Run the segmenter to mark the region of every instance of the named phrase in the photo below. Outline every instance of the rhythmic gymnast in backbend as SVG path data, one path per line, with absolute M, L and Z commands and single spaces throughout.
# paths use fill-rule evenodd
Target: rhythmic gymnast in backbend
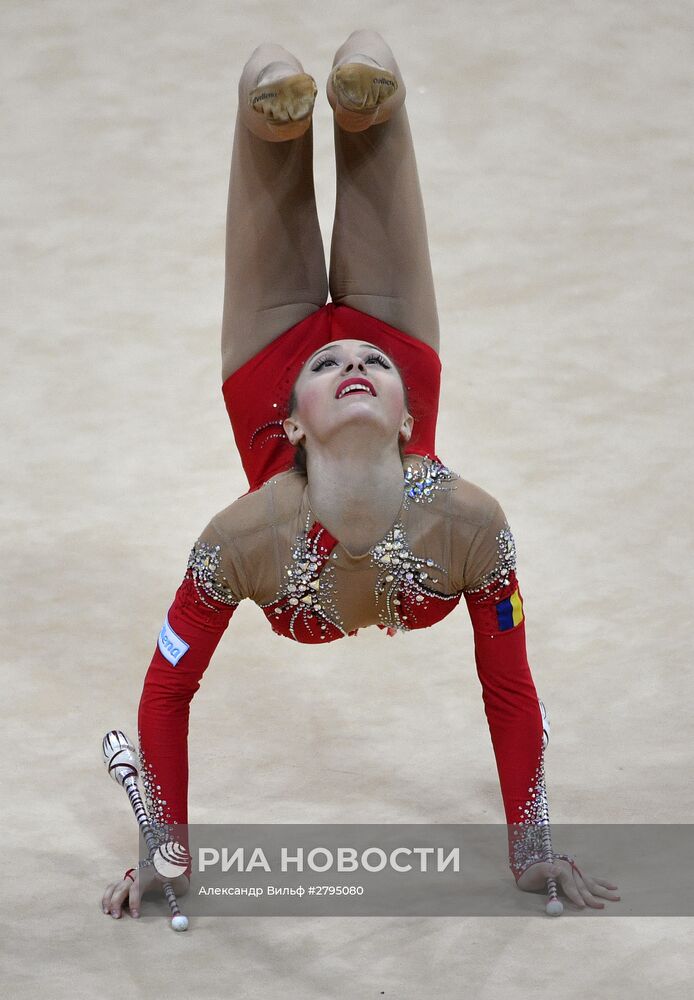
M 222 391 L 249 486 L 248 492 L 213 517 L 193 545 L 183 580 L 168 611 L 144 684 L 138 718 L 140 749 L 150 814 L 162 826 L 187 823 L 187 734 L 190 701 L 239 602 L 247 597 L 260 606 L 277 634 L 304 643 L 327 643 L 376 624 L 388 635 L 431 626 L 451 613 L 464 596 L 473 626 L 475 658 L 509 826 L 509 864 L 520 889 L 542 891 L 550 874 L 575 904 L 602 907 L 599 897 L 617 900 L 612 883 L 583 874 L 567 855 L 540 853 L 533 832 L 545 813 L 543 716 L 526 656 L 523 602 L 517 579 L 514 539 L 501 506 L 492 495 L 448 469 L 435 454 L 435 434 L 440 376 L 438 319 L 423 206 L 400 69 L 389 46 L 377 31 L 353 31 L 336 53 L 326 90 L 334 115 L 337 191 L 328 283 L 314 194 L 312 114 L 317 86 L 293 55 L 275 43 L 257 46 L 242 71 L 229 186 L 222 350 Z M 140 867 L 108 887 L 102 901 L 104 912 L 119 916 L 125 902 L 135 915 L 152 869 Z

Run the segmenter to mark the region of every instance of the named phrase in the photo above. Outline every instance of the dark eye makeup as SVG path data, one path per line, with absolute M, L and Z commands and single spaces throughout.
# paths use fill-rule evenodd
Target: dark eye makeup
M 322 358 L 320 357 L 316 359 L 310 369 L 315 372 L 320 370 L 328 364 L 332 363 L 333 364 L 337 363 L 334 358 L 327 356 Z
M 380 364 L 385 368 L 388 369 L 392 366 L 383 355 L 379 353 L 369 355 L 366 359 L 366 363 L 370 363 L 371 361 L 375 361 Z
M 330 355 L 326 355 L 317 357 L 310 369 L 315 372 L 319 371 L 329 363 L 338 364 L 334 357 Z M 376 362 L 386 369 L 390 369 L 391 365 L 383 355 L 379 353 L 373 353 L 368 355 L 365 359 L 366 364 Z

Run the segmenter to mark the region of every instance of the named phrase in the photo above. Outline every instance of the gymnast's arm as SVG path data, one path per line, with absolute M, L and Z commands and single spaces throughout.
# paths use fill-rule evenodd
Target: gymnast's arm
M 502 508 L 496 501 L 490 517 L 478 530 L 469 549 L 465 565 L 465 584 L 463 591 L 473 628 L 475 660 L 496 762 L 508 830 L 509 865 L 517 883 L 525 869 L 542 858 L 536 847 L 537 840 L 527 826 L 538 821 L 544 793 L 543 750 L 543 719 L 526 651 L 525 617 L 522 597 L 517 578 L 515 542 Z
M 244 577 L 235 557 L 235 548 L 227 535 L 221 533 L 214 517 L 196 541 L 190 553 L 184 577 L 166 614 L 144 682 L 138 713 L 138 732 L 143 781 L 149 814 L 155 826 L 166 830 L 173 824 L 187 824 L 189 706 L 219 642 L 244 594 Z M 187 846 L 186 830 L 182 828 L 177 837 L 175 829 L 167 833 L 167 839 L 175 839 Z M 185 873 L 190 876 L 190 865 Z

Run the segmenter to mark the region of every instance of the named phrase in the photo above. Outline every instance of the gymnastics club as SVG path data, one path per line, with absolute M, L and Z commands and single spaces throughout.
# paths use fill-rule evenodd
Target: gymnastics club
M 550 863 L 554 861 L 549 820 L 549 814 L 546 787 L 546 781 L 544 773 L 544 752 L 549 742 L 550 723 L 544 703 L 538 698 L 542 718 L 543 734 L 542 761 L 542 816 L 540 820 L 542 831 L 543 852 L 545 860 Z M 546 879 L 548 898 L 545 908 L 546 913 L 552 916 L 562 915 L 564 908 L 562 903 L 558 896 L 555 878 L 551 876 Z
M 113 730 L 107 733 L 102 742 L 103 760 L 111 777 L 125 789 L 140 829 L 148 847 L 151 857 L 157 849 L 157 839 L 150 822 L 137 784 L 139 760 L 134 746 L 123 731 Z M 188 929 L 188 918 L 181 913 L 171 884 L 168 880 L 163 882 L 162 888 L 172 915 L 171 926 L 176 931 L 184 931 Z

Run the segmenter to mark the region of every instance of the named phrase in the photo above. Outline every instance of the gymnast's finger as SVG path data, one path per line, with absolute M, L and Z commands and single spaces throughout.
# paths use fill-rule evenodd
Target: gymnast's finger
M 102 909 L 105 914 L 110 914 L 110 909 L 111 899 L 113 891 L 118 883 L 110 883 L 104 892 L 102 899 Z
M 619 888 L 617 885 L 612 883 L 601 877 L 592 876 L 590 881 L 593 881 L 602 887 L 615 891 Z
M 130 915 L 134 918 L 138 918 L 140 910 L 141 886 L 141 880 L 138 878 L 131 886 L 128 899 L 128 903 Z
M 596 908 L 604 908 L 605 904 L 599 901 L 589 888 L 584 877 L 579 872 L 576 868 L 572 868 L 574 880 L 583 901 L 589 906 Z
M 112 894 L 110 904 L 110 910 L 111 916 L 117 919 L 120 918 L 123 904 L 130 892 L 130 888 L 133 884 L 131 878 L 127 878 L 118 883 Z
M 560 885 L 568 899 L 575 903 L 577 907 L 581 909 L 585 908 L 585 904 L 576 884 L 572 870 L 569 864 L 563 863 L 556 863 L 554 866 L 554 877 L 559 880 Z
M 595 877 L 583 875 L 583 880 L 590 891 L 596 896 L 615 901 L 622 899 L 619 895 L 611 890 L 618 888 L 610 883 L 606 883 Z

